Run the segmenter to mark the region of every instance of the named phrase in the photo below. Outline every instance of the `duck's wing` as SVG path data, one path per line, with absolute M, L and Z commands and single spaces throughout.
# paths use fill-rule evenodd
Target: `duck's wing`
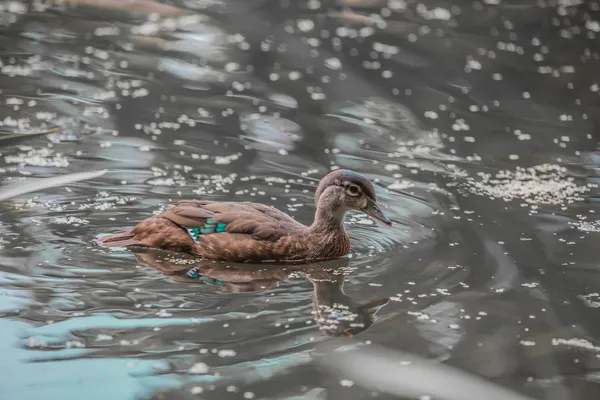
M 197 235 L 204 235 L 216 233 L 242 234 L 249 235 L 255 240 L 268 240 L 275 241 L 284 236 L 296 233 L 307 227 L 296 221 L 288 215 L 273 207 L 257 203 L 241 202 L 182 201 L 169 210 L 165 212 L 160 216 L 191 230 Z
M 253 213 L 259 213 L 281 222 L 298 226 L 300 229 L 306 227 L 287 214 L 274 207 L 258 203 L 246 202 L 219 202 L 196 200 L 184 200 L 174 204 L 174 208 L 185 207 L 193 207 L 199 210 L 203 210 L 210 213 L 222 213 L 240 211 L 245 211 Z

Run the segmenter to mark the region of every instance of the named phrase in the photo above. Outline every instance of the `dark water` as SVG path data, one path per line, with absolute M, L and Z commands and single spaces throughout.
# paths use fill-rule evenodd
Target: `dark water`
M 2 186 L 76 172 L 109 169 L 102 177 L 17 196 L 0 205 L 0 399 L 311 399 L 394 398 L 389 392 L 367 387 L 315 362 L 322 345 L 370 344 L 411 353 L 461 370 L 538 399 L 597 399 L 600 395 L 600 284 L 598 202 L 600 79 L 600 4 L 596 1 L 466 1 L 342 0 L 338 1 L 176 0 L 160 3 L 149 0 L 0 1 L 0 131 L 7 134 L 60 127 L 59 133 L 0 143 Z M 89 242 L 96 235 L 124 230 L 174 200 L 186 198 L 249 200 L 275 205 L 306 224 L 313 219 L 312 192 L 321 175 L 336 167 L 353 168 L 371 177 L 394 227 L 376 225 L 359 215 L 347 219 L 354 254 L 350 259 L 302 268 L 229 268 L 225 265 L 200 264 L 195 276 L 185 275 L 190 266 L 167 255 L 99 249 Z M 353 337 L 338 336 L 329 318 L 338 306 L 357 317 Z

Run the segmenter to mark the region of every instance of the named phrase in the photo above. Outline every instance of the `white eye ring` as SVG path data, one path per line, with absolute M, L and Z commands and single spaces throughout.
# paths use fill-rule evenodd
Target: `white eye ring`
M 347 187 L 347 193 L 351 196 L 357 196 L 359 195 L 361 191 L 359 186 L 355 185 L 351 185 Z

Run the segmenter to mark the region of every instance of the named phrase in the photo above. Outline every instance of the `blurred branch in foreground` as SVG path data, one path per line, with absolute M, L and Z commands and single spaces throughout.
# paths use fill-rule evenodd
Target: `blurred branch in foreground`
M 37 131 L 17 133 L 0 135 L 0 146 L 14 145 L 15 144 L 29 139 L 34 137 L 48 135 L 60 132 L 61 129 L 58 127 L 53 127 L 53 128 Z
M 502 387 L 484 379 L 461 371 L 452 367 L 427 360 L 411 354 L 373 346 L 355 348 L 342 347 L 329 352 L 318 361 L 325 367 L 341 377 L 348 379 L 365 388 L 407 398 L 433 398 L 443 400 L 532 400 L 532 398 Z
M 71 183 L 94 178 L 104 175 L 107 171 L 106 169 L 104 170 L 91 171 L 67 174 L 54 177 L 37 179 L 30 181 L 20 182 L 0 188 L 0 201 L 4 200 L 24 194 L 44 189 L 61 186 Z
M 85 6 L 110 9 L 114 9 L 131 12 L 150 14 L 155 13 L 162 16 L 178 16 L 184 14 L 185 10 L 179 8 L 168 4 L 164 4 L 156 1 L 148 0 L 56 0 L 56 4 L 61 4 L 73 6 Z

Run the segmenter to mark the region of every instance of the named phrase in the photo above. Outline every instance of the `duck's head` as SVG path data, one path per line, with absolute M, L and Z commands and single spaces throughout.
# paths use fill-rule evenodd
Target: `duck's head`
M 360 211 L 391 227 L 392 223 L 381 210 L 377 203 L 376 195 L 372 184 L 367 178 L 360 174 L 350 170 L 344 170 L 342 169 L 331 172 L 322 179 L 317 188 L 315 195 L 315 203 L 318 208 L 327 208 L 340 211 L 342 214 L 351 210 Z

